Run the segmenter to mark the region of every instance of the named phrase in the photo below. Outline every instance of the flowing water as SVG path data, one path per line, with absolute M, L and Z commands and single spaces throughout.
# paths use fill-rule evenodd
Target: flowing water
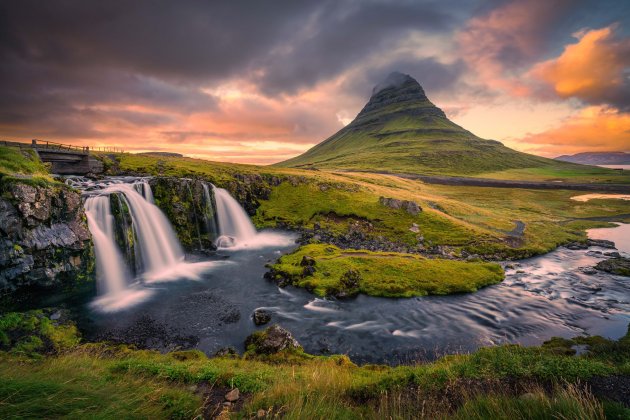
M 256 229 L 245 211 L 235 199 L 225 189 L 213 187 L 213 189 L 216 206 L 217 222 L 220 236 L 217 240 L 218 247 L 232 247 L 239 243 L 245 243 L 252 240 L 257 234 Z
M 97 277 L 99 293 L 105 294 L 110 293 L 117 293 L 124 290 L 130 277 L 128 270 L 124 263 L 122 255 L 114 239 L 114 218 L 111 212 L 110 200 L 109 196 L 94 196 L 88 198 L 85 203 L 85 211 L 88 222 L 89 229 L 92 235 L 95 248 L 97 271 Z
M 90 337 L 119 340 L 159 349 L 194 346 L 210 354 L 228 345 L 242 351 L 245 338 L 257 329 L 250 318 L 253 311 L 261 308 L 272 312 L 272 323 L 278 323 L 291 331 L 309 353 L 346 353 L 359 362 L 384 362 L 393 363 L 432 359 L 447 353 L 470 351 L 483 346 L 505 343 L 539 344 L 553 336 L 571 337 L 584 334 L 618 338 L 625 334 L 630 320 L 630 282 L 628 278 L 586 269 L 604 258 L 610 250 L 594 247 L 587 250 L 570 250 L 562 248 L 545 255 L 521 261 L 506 269 L 506 281 L 471 294 L 400 299 L 376 298 L 362 295 L 350 300 L 320 299 L 304 290 L 291 287 L 282 289 L 263 278 L 267 264 L 295 248 L 295 235 L 281 232 L 256 232 L 245 212 L 225 190 L 214 188 L 214 196 L 220 234 L 233 239 L 212 258 L 190 256 L 187 263 L 180 262 L 181 254 L 173 250 L 172 264 L 180 268 L 171 276 L 179 281 L 138 283 L 127 287 L 126 299 L 116 299 L 115 314 L 94 310 L 89 311 L 84 325 Z M 110 186 L 85 203 L 95 242 L 107 242 L 98 234 L 111 228 L 95 221 L 109 220 L 102 199 Z M 592 230 L 593 237 L 616 240 L 620 253 L 630 253 L 630 225 L 622 224 L 615 228 Z M 130 206 L 144 208 L 146 219 L 160 218 L 146 209 L 150 204 L 137 193 L 136 200 L 129 200 Z M 115 184 L 115 190 L 126 192 L 128 188 Z M 115 255 L 106 246 L 102 255 Z M 134 217 L 141 217 L 139 209 Z

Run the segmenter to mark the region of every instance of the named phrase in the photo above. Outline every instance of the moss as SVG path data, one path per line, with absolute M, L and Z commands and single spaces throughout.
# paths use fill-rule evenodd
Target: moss
M 42 353 L 59 352 L 76 346 L 79 342 L 79 334 L 75 325 L 71 323 L 56 323 L 48 317 L 50 311 L 35 310 L 22 313 L 11 312 L 0 316 L 0 349 L 32 357 Z
M 452 293 L 473 292 L 484 286 L 501 282 L 504 276 L 501 266 L 495 263 L 469 262 L 441 259 L 428 259 L 417 255 L 349 250 L 341 250 L 334 246 L 319 244 L 311 244 L 300 248 L 293 253 L 282 257 L 271 267 L 273 275 L 279 280 L 288 280 L 291 284 L 308 289 L 321 296 L 332 295 L 350 296 L 358 291 L 372 296 L 401 297 L 423 296 L 429 294 L 443 295 Z M 306 274 L 302 262 L 305 257 L 315 260 L 315 270 L 310 274 Z

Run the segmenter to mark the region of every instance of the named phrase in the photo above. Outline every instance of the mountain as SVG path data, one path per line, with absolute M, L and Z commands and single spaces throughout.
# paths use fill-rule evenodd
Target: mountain
M 523 168 L 535 168 L 566 165 L 553 160 L 515 151 L 496 141 L 482 139 L 449 120 L 443 111 L 431 102 L 418 82 L 409 75 L 396 72 L 391 74 L 381 83 L 374 87 L 370 100 L 352 122 L 330 137 L 301 155 L 275 165 L 287 167 L 334 169 L 452 175 L 471 175 Z
M 585 152 L 572 155 L 563 155 L 555 158 L 556 160 L 588 165 L 630 165 L 630 153 L 622 152 Z

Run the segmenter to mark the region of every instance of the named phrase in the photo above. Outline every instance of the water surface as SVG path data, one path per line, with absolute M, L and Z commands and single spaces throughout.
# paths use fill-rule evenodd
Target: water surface
M 244 248 L 220 251 L 214 259 L 217 264 L 200 273 L 196 280 L 186 280 L 150 285 L 151 296 L 138 304 L 114 314 L 90 312 L 92 336 L 134 338 L 154 348 L 166 349 L 181 345 L 192 345 L 210 354 L 228 345 L 243 351 L 243 340 L 257 328 L 251 320 L 251 314 L 257 307 L 272 311 L 273 322 L 288 328 L 309 353 L 345 353 L 357 361 L 396 363 L 430 359 L 448 353 L 474 350 L 482 346 L 506 343 L 539 344 L 553 336 L 600 335 L 615 339 L 624 335 L 630 320 L 630 282 L 628 278 L 585 269 L 593 266 L 612 250 L 593 247 L 588 250 L 559 249 L 546 255 L 521 261 L 506 270 L 506 281 L 471 294 L 400 299 L 377 298 L 362 295 L 350 300 L 319 299 L 302 289 L 290 287 L 283 289 L 264 279 L 265 265 L 295 247 L 292 234 L 273 232 L 275 238 L 284 237 L 285 241 L 276 241 L 274 246 L 258 245 L 258 249 Z M 628 252 L 630 225 L 621 225 L 616 228 L 592 231 L 591 235 L 616 240 L 621 251 Z

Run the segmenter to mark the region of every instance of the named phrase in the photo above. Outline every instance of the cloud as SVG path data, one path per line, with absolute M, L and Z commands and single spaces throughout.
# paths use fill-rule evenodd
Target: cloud
M 561 125 L 540 133 L 528 135 L 517 141 L 528 151 L 552 157 L 562 154 L 570 154 L 588 151 L 630 151 L 630 115 L 609 107 L 591 106 L 564 120 Z
M 561 55 L 556 58 L 538 64 L 531 70 L 531 76 L 541 81 L 559 97 L 564 98 L 576 97 L 589 104 L 608 104 L 616 107 L 621 110 L 630 111 L 630 38 L 619 38 L 614 36 L 615 25 L 595 30 L 586 30 L 573 34 L 579 42 L 567 45 Z
M 528 94 L 528 88 L 519 78 L 520 73 L 539 57 L 548 46 L 547 39 L 556 20 L 563 16 L 571 6 L 571 2 L 567 0 L 552 1 L 526 0 L 505 3 L 470 19 L 464 27 L 455 35 L 461 57 L 480 82 L 490 89 L 505 91 L 515 96 L 524 96 Z
M 53 2 L 25 0 L 0 3 L 0 134 L 3 138 L 26 139 L 37 137 L 79 144 L 123 147 L 129 150 L 172 150 L 213 159 L 268 163 L 295 155 L 334 133 L 357 114 L 369 97 L 372 87 L 394 70 L 410 74 L 420 82 L 433 101 L 461 119 L 485 103 L 504 97 L 502 91 L 534 102 L 540 98 L 522 76 L 532 65 L 558 53 L 557 33 L 570 34 L 579 28 L 566 26 L 593 27 L 592 21 L 604 22 L 608 13 L 619 16 L 622 6 L 590 0 L 461 2 L 456 0 L 338 0 L 280 0 L 271 5 L 266 2 L 238 0 L 228 2 L 145 0 L 60 0 Z M 552 102 L 559 100 L 546 79 L 537 78 L 536 90 L 542 85 Z M 598 104 L 593 93 L 578 92 L 583 101 Z M 620 105 L 621 99 L 612 97 L 613 89 L 607 89 L 606 100 Z M 496 125 L 494 112 L 488 112 L 490 125 Z M 612 46 L 613 37 L 603 43 Z

